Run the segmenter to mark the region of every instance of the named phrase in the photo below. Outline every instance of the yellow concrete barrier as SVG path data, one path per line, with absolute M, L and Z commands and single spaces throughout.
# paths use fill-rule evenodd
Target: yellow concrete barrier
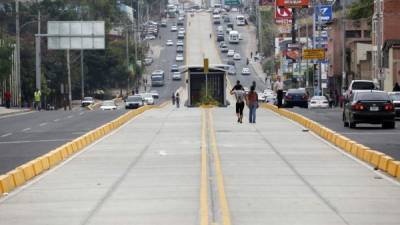
M 33 163 L 31 162 L 27 162 L 29 163 L 24 164 L 17 168 L 20 169 L 23 171 L 23 172 L 25 180 L 29 180 L 35 176 L 36 175 L 33 167 Z
M 380 159 L 379 163 L 378 168 L 381 169 L 381 170 L 386 172 L 388 169 L 389 164 L 392 160 L 393 162 L 393 158 L 389 156 L 385 155 L 383 155 Z
M 31 162 L 33 165 L 34 174 L 37 175 L 41 174 L 43 171 L 43 165 L 41 161 L 42 160 L 36 159 L 34 160 L 31 161 Z
M 38 158 L 40 161 L 41 161 L 43 169 L 46 170 L 48 170 L 50 167 L 50 165 L 48 157 L 46 157 L 45 155 Z
M 359 159 L 363 159 L 363 157 L 365 153 L 366 150 L 369 150 L 369 148 L 363 145 L 359 145 L 357 149 L 357 152 L 355 156 Z
M 372 159 L 372 155 L 374 151 L 372 150 L 365 150 L 365 151 L 362 158 L 363 161 L 370 163 L 371 159 Z
M 396 177 L 397 173 L 400 169 L 400 161 L 395 161 L 391 160 L 393 161 L 389 161 L 388 165 L 388 169 L 387 171 L 391 176 Z M 400 176 L 400 173 L 399 174 Z
M 64 145 L 59 148 L 55 150 L 61 151 L 60 152 L 62 159 L 63 160 L 69 157 L 68 152 L 68 151 L 65 145 Z
M 380 161 L 381 157 L 385 155 L 384 154 L 380 152 L 376 151 L 372 151 L 370 160 L 370 164 L 371 164 L 376 168 L 378 168 Z
M 66 146 L 67 152 L 69 156 L 73 154 L 74 152 L 72 144 L 72 142 L 68 142 L 65 146 Z
M 355 156 L 357 155 L 357 152 L 361 145 L 359 144 L 354 144 L 352 147 L 351 152 L 350 153 Z
M 47 154 L 46 153 L 49 163 L 50 167 L 52 167 L 58 164 L 62 159 L 62 158 L 59 151 L 54 151 L 54 150 L 52 151 Z
M 15 185 L 12 176 L 8 174 L 5 174 L 0 176 L 0 188 L 2 193 L 7 193 L 11 191 L 15 188 Z
M 353 145 L 358 144 L 354 141 L 348 141 L 346 144 L 345 149 L 344 150 L 350 153 L 351 153 L 351 151 L 353 147 Z
M 20 186 L 26 182 L 23 172 L 21 169 L 15 169 L 11 171 L 8 174 L 12 176 L 14 183 L 16 187 Z

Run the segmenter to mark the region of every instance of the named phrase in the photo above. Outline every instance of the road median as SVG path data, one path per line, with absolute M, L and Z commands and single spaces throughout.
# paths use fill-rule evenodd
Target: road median
M 396 161 L 391 157 L 383 153 L 369 148 L 336 132 L 326 127 L 321 124 L 310 119 L 297 113 L 281 108 L 271 104 L 263 103 L 265 104 L 261 104 L 262 108 L 268 109 L 278 114 L 294 121 L 298 123 L 322 138 L 327 141 L 334 145 L 340 149 L 352 155 L 362 161 L 366 162 L 377 170 L 380 170 L 388 174 L 395 179 L 400 180 L 400 161 Z
M 76 153 L 82 150 L 87 146 L 91 144 L 118 128 L 138 115 L 148 110 L 155 108 L 159 108 L 161 107 L 147 105 L 136 110 L 129 111 L 117 118 L 73 140 L 41 156 L 26 163 L 7 173 L 0 176 L 0 197 L 7 194 L 16 188 L 23 185 L 28 181 L 48 170 L 56 166 Z

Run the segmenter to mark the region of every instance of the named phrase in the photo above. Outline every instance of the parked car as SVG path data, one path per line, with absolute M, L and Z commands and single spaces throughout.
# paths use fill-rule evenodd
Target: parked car
M 183 53 L 184 51 L 184 50 L 183 46 L 177 46 L 176 52 L 179 53 Z
M 390 92 L 388 93 L 393 103 L 394 104 L 396 117 L 400 117 L 400 92 Z
M 92 104 L 94 104 L 94 98 L 92 97 L 84 97 L 81 101 L 81 106 L 83 107 L 88 106 Z
M 172 40 L 167 40 L 166 45 L 169 46 L 173 46 L 173 44 L 174 44 Z
M 233 56 L 233 59 L 236 60 L 240 60 L 241 58 L 241 57 L 239 53 L 235 53 Z
M 313 96 L 310 100 L 309 104 L 309 108 L 329 108 L 329 103 L 328 99 L 324 96 Z
M 143 103 L 143 99 L 141 95 L 134 95 L 132 96 L 128 96 L 125 101 L 125 108 L 128 109 L 135 109 L 143 106 L 144 102 Z
M 173 25 L 172 24 L 170 31 L 172 32 L 176 32 L 178 30 L 177 26 Z
M 161 22 L 161 27 L 167 27 L 167 20 L 165 19 L 164 18 Z
M 229 50 L 227 46 L 224 46 L 220 47 L 221 52 L 224 53 L 228 52 L 228 50 Z
M 183 62 L 184 61 L 184 57 L 182 53 L 178 53 L 176 56 L 176 61 L 179 62 Z
M 108 100 L 110 101 L 104 101 L 101 106 L 100 109 L 103 110 L 116 110 L 117 108 L 117 107 L 114 101 L 112 100 Z
M 232 49 L 228 50 L 227 55 L 229 57 L 233 57 L 235 53 L 234 50 L 230 50 Z
M 250 69 L 246 67 L 245 66 L 242 70 L 242 75 L 250 75 L 251 73 L 250 74 Z
M 179 72 L 179 68 L 178 65 L 174 64 L 172 65 L 171 66 L 171 72 Z
M 184 44 L 183 40 L 177 40 L 177 41 L 176 45 L 179 46 L 184 46 Z
M 172 75 L 172 80 L 181 80 L 182 78 L 181 73 L 179 72 L 173 72 Z
M 217 37 L 217 42 L 225 41 L 224 36 L 223 34 L 218 34 Z
M 395 113 L 394 106 L 390 97 L 388 93 L 382 91 L 370 90 L 365 90 L 363 91 L 357 91 L 352 93 L 346 100 L 344 107 L 343 114 L 343 123 L 345 127 L 355 128 L 357 124 L 361 123 L 376 124 L 382 124 L 382 128 L 395 128 Z
M 285 103 L 285 107 L 292 107 L 297 106 L 305 108 L 308 108 L 308 95 L 305 89 L 300 88 L 298 89 L 289 89 L 286 93 L 284 99 Z
M 157 90 L 151 90 L 150 92 L 152 95 L 154 99 L 158 99 L 159 98 L 159 94 Z

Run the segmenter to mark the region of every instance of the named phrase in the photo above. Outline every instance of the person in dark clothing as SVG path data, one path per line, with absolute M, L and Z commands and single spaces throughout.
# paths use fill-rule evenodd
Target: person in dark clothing
M 236 85 L 232 88 L 231 92 L 235 90 L 244 90 L 243 86 L 241 85 L 239 80 L 237 80 Z
M 396 82 L 393 89 L 393 92 L 400 92 L 400 87 L 398 83 L 399 82 Z
M 177 93 L 175 99 L 177 108 L 181 107 L 180 106 L 180 98 L 179 93 Z
M 284 85 L 282 81 L 281 82 L 281 78 L 282 77 L 278 76 L 277 80 L 274 85 L 274 90 L 277 96 L 277 104 L 278 108 L 281 108 L 282 107 L 283 91 Z
M 10 108 L 11 96 L 11 95 L 10 91 L 6 91 L 4 95 L 6 106 L 6 108 Z
M 175 95 L 176 94 L 172 93 L 172 104 L 175 105 Z

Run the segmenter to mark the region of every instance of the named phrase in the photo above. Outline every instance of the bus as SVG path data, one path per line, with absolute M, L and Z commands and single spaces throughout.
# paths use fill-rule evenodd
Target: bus
M 153 87 L 158 86 L 164 86 L 164 82 L 165 76 L 164 71 L 160 70 L 158 70 L 154 71 L 151 75 L 151 84 Z
M 229 43 L 234 44 L 238 44 L 240 39 L 239 36 L 239 32 L 234 30 L 233 30 L 229 32 Z
M 236 18 L 236 22 L 237 26 L 244 26 L 245 24 L 245 17 L 242 15 L 237 15 Z

